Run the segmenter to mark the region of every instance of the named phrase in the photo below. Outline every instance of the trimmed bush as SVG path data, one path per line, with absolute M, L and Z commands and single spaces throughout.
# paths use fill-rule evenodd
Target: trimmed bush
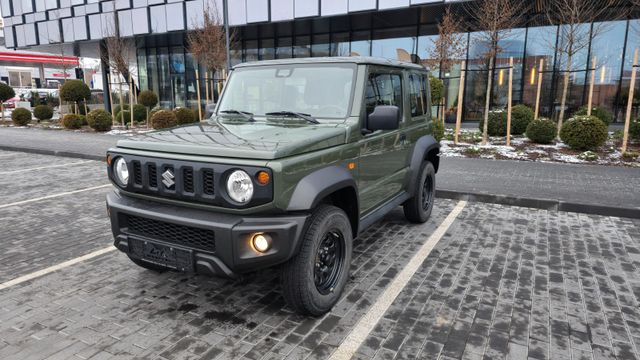
M 512 108 L 511 135 L 520 135 L 524 134 L 530 122 L 534 120 L 534 111 L 529 107 L 525 105 L 517 105 Z
M 34 108 L 33 113 L 34 117 L 36 117 L 39 121 L 48 120 L 52 119 L 53 115 L 53 110 L 50 106 L 46 105 L 39 105 Z
M 0 83 L 0 101 L 3 103 L 12 98 L 15 97 L 15 92 L 13 88 L 7 84 L 5 83 Z
M 89 88 L 83 81 L 79 80 L 66 80 L 60 89 L 60 98 L 65 101 L 80 102 L 91 97 L 91 92 Z
M 32 119 L 32 115 L 31 111 L 25 108 L 17 108 L 12 112 L 11 117 L 14 124 L 14 125 L 19 126 L 25 126 L 29 124 Z
M 82 120 L 79 115 L 73 114 L 67 114 L 62 118 L 61 123 L 65 129 L 80 129 L 82 126 Z
M 503 111 L 490 111 L 488 118 L 488 136 L 506 136 L 507 113 Z M 482 117 L 479 123 L 479 128 L 481 132 L 483 131 L 484 121 Z
M 172 111 L 168 110 L 160 110 L 155 112 L 151 119 L 151 124 L 154 129 L 163 129 L 173 127 L 177 125 L 177 121 L 176 116 Z
M 97 109 L 90 111 L 87 115 L 87 121 L 89 126 L 96 131 L 110 131 L 112 124 L 112 117 L 110 113 L 102 109 Z
M 442 80 L 432 76 L 429 77 L 430 82 L 431 100 L 432 105 L 438 105 L 440 101 L 440 100 L 443 96 L 444 90 L 444 84 Z
M 123 110 L 129 110 L 129 105 L 127 104 L 122 105 L 124 106 L 117 105 L 114 107 L 113 108 L 113 113 L 117 114 L 121 112 Z
M 605 123 L 607 126 L 610 125 L 613 119 L 613 115 L 610 112 L 603 108 L 599 107 L 593 107 L 592 109 L 592 113 L 591 115 L 596 117 Z M 580 116 L 586 116 L 587 114 L 587 106 L 585 106 L 581 108 L 573 115 Z
M 146 121 L 147 115 L 147 109 L 144 105 L 140 104 L 134 104 L 133 107 L 133 112 L 134 120 L 135 122 L 139 122 Z
M 440 119 L 432 118 L 433 125 L 432 130 L 433 135 L 435 139 L 439 142 L 444 138 L 445 132 L 445 128 L 443 123 Z
M 180 125 L 193 123 L 197 121 L 197 117 L 196 113 L 192 110 L 188 108 L 177 108 L 173 110 L 173 111 L 176 117 L 177 124 Z
M 604 144 L 608 137 L 608 129 L 606 124 L 595 116 L 577 116 L 570 119 L 562 126 L 560 133 L 560 137 L 564 143 L 573 149 L 580 150 L 586 150 L 595 149 Z
M 81 121 L 82 125 L 82 126 L 86 126 L 88 125 L 88 121 L 87 120 L 86 115 L 78 115 Z
M 125 124 L 130 124 L 131 120 L 131 115 L 130 111 L 126 110 L 125 110 L 118 112 L 116 115 L 116 120 L 118 123 L 122 123 L 124 121 Z
M 144 91 L 143 91 L 138 94 L 138 102 L 144 106 L 150 108 L 154 107 L 158 102 L 158 98 L 156 94 L 152 91 L 148 90 Z
M 539 118 L 541 119 L 534 120 L 530 122 L 526 129 L 526 135 L 532 142 L 540 144 L 548 144 L 552 142 L 555 138 L 557 134 L 557 124 L 553 121 L 546 118 Z

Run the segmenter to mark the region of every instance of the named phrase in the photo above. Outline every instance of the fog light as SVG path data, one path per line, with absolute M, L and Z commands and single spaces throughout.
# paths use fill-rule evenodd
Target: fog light
M 257 234 L 253 236 L 252 241 L 253 248 L 257 251 L 263 253 L 267 252 L 270 249 L 271 245 L 271 238 L 269 235 L 263 234 Z

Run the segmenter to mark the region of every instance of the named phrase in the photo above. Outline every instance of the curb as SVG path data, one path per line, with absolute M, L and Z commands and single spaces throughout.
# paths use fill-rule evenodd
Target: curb
M 19 147 L 0 145 L 0 150 L 19 152 L 30 153 L 35 154 L 55 156 L 82 159 L 89 160 L 104 161 L 107 156 L 100 156 L 96 155 L 65 151 L 61 151 L 42 149 L 23 147 Z
M 451 190 L 436 190 L 436 197 L 450 199 L 489 203 L 539 209 L 553 211 L 561 211 L 606 216 L 640 219 L 640 208 L 619 207 L 593 204 L 589 204 L 579 203 L 557 200 L 530 198 L 502 195 L 495 195 L 483 193 L 463 192 Z
M 518 196 L 497 195 L 482 193 L 466 192 L 451 190 L 442 190 L 436 189 L 436 197 L 448 199 L 461 200 L 496 204 L 539 209 L 551 211 L 559 211 L 628 218 L 640 219 L 640 208 L 619 207 L 593 204 L 576 203 L 566 201 L 547 199 L 516 197 Z M 105 161 L 105 156 L 101 156 L 74 152 L 41 149 L 24 147 L 19 147 L 0 145 L 1 150 L 47 155 L 101 161 Z

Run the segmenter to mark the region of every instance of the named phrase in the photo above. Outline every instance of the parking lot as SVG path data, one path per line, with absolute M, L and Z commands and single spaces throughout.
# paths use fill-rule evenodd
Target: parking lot
M 359 359 L 483 359 L 634 359 L 640 356 L 640 220 L 635 220 L 438 199 L 431 220 L 423 225 L 409 225 L 398 208 L 355 240 L 351 280 L 340 303 L 328 314 L 320 318 L 303 317 L 292 312 L 282 301 L 276 269 L 250 274 L 239 282 L 171 272 L 159 274 L 137 267 L 113 247 L 104 199 L 110 188 L 103 162 L 0 151 L 0 359 L 237 359 L 316 359 L 353 357 Z

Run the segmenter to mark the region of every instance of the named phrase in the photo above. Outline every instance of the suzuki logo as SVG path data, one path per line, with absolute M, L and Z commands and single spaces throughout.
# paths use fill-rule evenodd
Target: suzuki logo
M 174 182 L 175 177 L 171 169 L 167 169 L 166 171 L 162 173 L 162 177 L 163 179 L 162 181 L 164 185 L 168 188 L 170 188 L 174 186 L 175 184 L 175 180 Z

